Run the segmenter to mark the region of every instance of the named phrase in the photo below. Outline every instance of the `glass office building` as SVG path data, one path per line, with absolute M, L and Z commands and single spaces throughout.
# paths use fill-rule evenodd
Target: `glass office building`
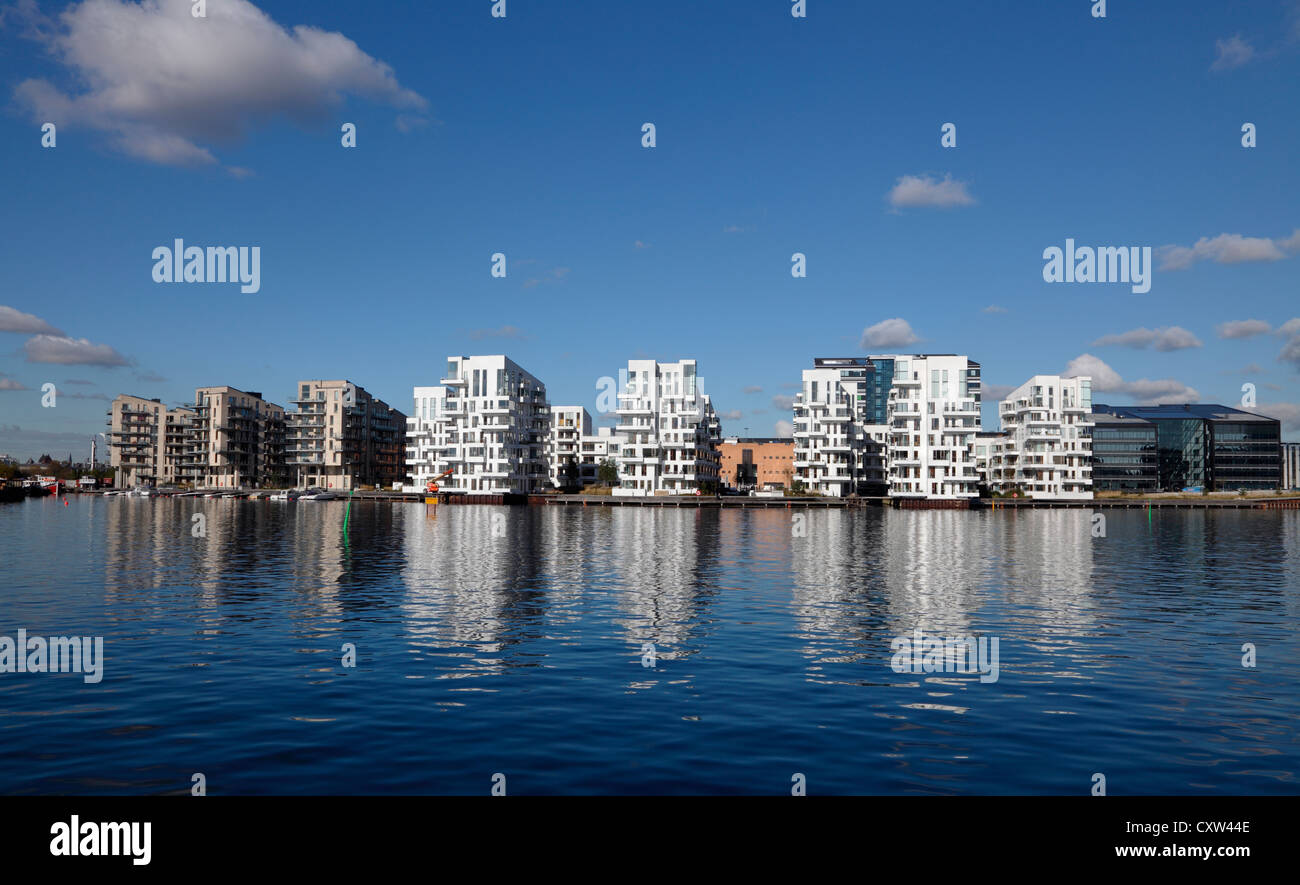
M 1094 491 L 1155 492 L 1159 487 L 1159 475 L 1157 458 L 1157 426 L 1149 421 L 1097 412 L 1107 406 L 1094 406 L 1092 417 L 1095 423 L 1092 432 L 1092 478 Z
M 1215 404 L 1176 404 L 1149 406 L 1111 406 L 1094 403 L 1094 488 L 1099 490 L 1170 491 L 1199 487 L 1215 491 L 1277 489 L 1282 484 L 1281 423 L 1276 419 Z

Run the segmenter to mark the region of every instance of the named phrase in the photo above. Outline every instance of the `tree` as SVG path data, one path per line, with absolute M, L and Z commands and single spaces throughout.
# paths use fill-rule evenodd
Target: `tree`
M 598 470 L 598 479 L 602 484 L 612 486 L 618 484 L 618 472 L 616 464 L 610 459 L 606 458 L 600 464 Z
M 580 472 L 576 459 L 570 456 L 564 466 L 563 473 L 564 486 L 567 488 L 573 488 L 579 485 Z

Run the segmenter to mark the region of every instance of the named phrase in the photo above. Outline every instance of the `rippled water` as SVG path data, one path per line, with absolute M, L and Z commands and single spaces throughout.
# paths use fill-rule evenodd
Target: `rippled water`
M 1251 511 L 1107 512 L 1106 538 L 1092 538 L 1088 512 L 763 511 L 353 504 L 345 544 L 344 503 L 82 497 L 0 505 L 0 635 L 101 635 L 105 643 L 104 681 L 88 686 L 78 674 L 0 674 L 0 791 L 7 793 L 163 793 L 188 791 L 193 772 L 205 774 L 210 794 L 488 793 L 494 772 L 506 774 L 509 793 L 789 793 L 793 773 L 805 774 L 809 794 L 1040 793 L 1087 794 L 1100 771 L 1110 794 L 1295 794 L 1300 763 L 1300 640 L 1300 513 Z M 935 634 L 998 637 L 1001 678 L 989 684 L 965 674 L 897 674 L 890 668 L 891 640 L 919 629 Z M 1259 666 L 1242 667 L 1242 644 L 1255 644 Z M 342 644 L 356 646 L 357 667 L 341 666 Z M 206 516 L 206 538 L 191 537 L 195 512 Z M 643 644 L 654 643 L 655 667 L 643 666 Z

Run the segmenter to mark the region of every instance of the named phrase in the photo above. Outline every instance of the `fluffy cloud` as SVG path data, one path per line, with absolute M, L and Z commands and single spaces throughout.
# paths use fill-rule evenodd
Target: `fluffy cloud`
M 423 112 L 428 102 L 399 84 L 390 67 L 368 55 L 343 34 L 302 25 L 287 30 L 247 0 L 225 0 L 207 4 L 207 18 L 193 18 L 190 3 L 171 0 L 85 0 L 69 7 L 55 20 L 43 19 L 27 29 L 84 89 L 66 93 L 45 79 L 29 79 L 16 86 L 15 97 L 38 120 L 102 131 L 116 149 L 135 157 L 160 164 L 199 165 L 217 162 L 206 145 L 233 142 L 254 128 L 282 118 L 305 126 L 329 119 L 346 94 L 354 94 L 410 112 Z
M 988 402 L 1001 401 L 1010 395 L 1016 388 L 1010 385 L 1000 385 L 982 384 L 981 390 L 982 400 Z
M 1093 346 L 1122 346 L 1143 349 L 1154 346 L 1155 350 L 1164 352 L 1201 347 L 1202 343 L 1193 333 L 1181 327 L 1174 326 L 1154 329 L 1138 328 L 1120 334 L 1104 336 L 1093 342 Z
M 743 388 L 743 393 L 748 394 L 760 394 L 763 392 L 763 388 L 758 385 L 751 385 Z
M 790 411 L 793 407 L 794 398 L 790 396 L 777 395 L 772 398 L 771 404 L 773 408 L 784 411 Z
M 1216 71 L 1229 70 L 1243 66 L 1253 59 L 1255 55 L 1254 48 L 1238 34 L 1226 40 L 1216 40 L 1216 57 L 1210 69 Z
M 1158 380 L 1144 379 L 1129 382 L 1102 360 L 1088 353 L 1084 353 L 1072 360 L 1061 374 L 1066 377 L 1085 375 L 1091 377 L 1093 390 L 1097 392 L 1120 393 L 1131 397 L 1139 404 L 1198 402 L 1201 396 L 1197 390 L 1171 378 Z
M 6 377 L 0 377 L 0 391 L 18 391 L 29 390 L 26 386 L 14 379 Z
M 894 209 L 905 208 L 952 208 L 974 205 L 976 201 L 970 194 L 965 183 L 954 180 L 948 174 L 941 180 L 931 176 L 915 176 L 907 175 L 899 178 L 887 196 L 888 201 Z
M 1249 338 L 1257 335 L 1266 334 L 1271 331 L 1271 326 L 1263 321 L 1252 319 L 1224 322 L 1217 327 L 1217 333 L 1220 338 L 1227 339 L 1240 339 Z
M 74 339 L 69 337 L 48 335 L 36 335 L 25 342 L 24 349 L 27 362 L 69 365 L 85 365 L 111 367 L 132 365 L 130 361 L 109 345 L 95 344 L 86 339 Z
M 27 334 L 39 334 L 62 335 L 61 331 L 34 315 L 21 312 L 9 306 L 0 305 L 0 332 L 11 332 Z
M 1221 264 L 1232 264 L 1281 260 L 1300 250 L 1300 228 L 1286 238 L 1247 237 L 1237 234 L 1224 233 L 1212 238 L 1203 237 L 1190 247 L 1171 245 L 1163 246 L 1156 250 L 1161 262 L 1160 270 L 1180 270 L 1188 268 L 1198 261 L 1209 260 Z
M 921 340 L 913 331 L 909 323 L 901 318 L 890 318 L 865 329 L 862 334 L 860 345 L 863 349 L 890 349 L 904 347 Z
M 789 421 L 780 420 L 774 423 L 774 437 L 779 438 L 792 438 L 793 434 L 793 423 Z
M 1289 403 L 1270 403 L 1247 408 L 1243 406 L 1243 410 L 1281 421 L 1284 431 L 1295 431 L 1300 430 L 1300 405 Z
M 739 421 L 743 416 L 742 410 L 731 410 L 729 411 L 720 413 L 719 416 L 720 420 Z

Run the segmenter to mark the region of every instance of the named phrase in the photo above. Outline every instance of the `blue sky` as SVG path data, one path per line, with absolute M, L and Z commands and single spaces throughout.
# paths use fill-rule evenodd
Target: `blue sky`
M 0 5 L 0 144 L 5 209 L 0 219 L 0 370 L 0 453 L 83 452 L 119 391 L 186 402 L 197 385 L 233 384 L 287 405 L 297 379 L 347 377 L 406 411 L 413 386 L 438 383 L 448 354 L 505 353 L 546 382 L 552 403 L 595 406 L 597 381 L 635 357 L 696 358 L 728 434 L 772 435 L 790 416 L 785 399 L 813 357 L 882 351 L 966 353 L 983 364 L 987 389 L 1012 388 L 1033 374 L 1087 368 L 1103 401 L 1240 401 L 1243 382 L 1256 384 L 1259 411 L 1285 419 L 1288 438 L 1300 438 L 1300 387 L 1299 263 L 1300 4 L 1109 2 L 1105 19 L 1093 18 L 1090 0 L 1043 3 L 855 3 L 808 0 L 806 19 L 792 18 L 787 1 L 508 2 L 505 19 L 491 17 L 492 2 L 207 2 L 207 19 L 193 19 L 188 0 Z M 1158 258 L 1149 294 L 1121 284 L 1046 284 L 1042 251 L 1069 238 L 1088 246 L 1151 246 Z M 155 284 L 151 250 L 179 238 L 194 246 L 260 246 L 262 287 L 255 295 L 228 284 Z M 57 122 L 57 147 L 42 149 L 40 123 Z M 807 278 L 791 277 L 791 253 L 807 254 Z M 507 254 L 507 278 L 490 276 L 492 253 Z M 358 147 L 340 146 L 342 123 L 356 123 Z M 40 407 L 44 382 L 58 385 L 57 407 Z M 957 147 L 941 147 L 940 126 L 956 123 Z M 1258 147 L 1241 147 L 1243 122 L 1256 124 Z M 33 339 L 41 321 L 72 340 Z M 656 124 L 657 146 L 642 148 L 642 123 Z

